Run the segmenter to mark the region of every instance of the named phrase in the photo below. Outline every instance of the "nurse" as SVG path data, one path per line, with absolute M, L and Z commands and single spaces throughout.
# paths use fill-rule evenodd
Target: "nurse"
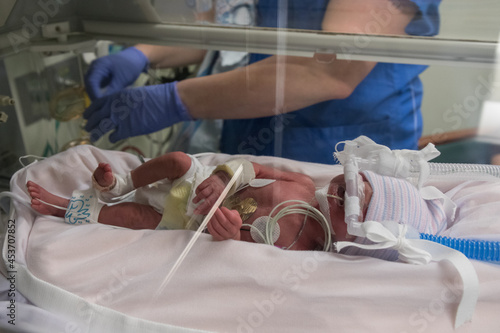
M 421 106 L 423 90 L 419 76 L 427 66 L 357 61 L 285 56 L 286 72 L 283 107 L 276 111 L 277 56 L 250 54 L 248 66 L 222 73 L 159 85 L 122 90 L 133 82 L 138 75 L 148 67 L 166 67 L 188 64 L 203 59 L 203 51 L 143 45 L 138 45 L 120 53 L 96 60 L 90 68 L 86 78 L 86 86 L 93 102 L 84 115 L 88 120 L 87 128 L 93 140 L 112 130 L 110 140 L 114 142 L 129 137 L 153 132 L 182 121 L 198 119 L 224 119 L 220 144 L 221 152 L 231 154 L 273 155 L 304 161 L 333 164 L 332 150 L 337 142 L 365 135 L 392 149 L 416 149 L 422 130 Z M 438 33 L 439 24 L 438 7 L 440 0 L 288 0 L 287 28 L 319 30 L 360 34 L 360 48 L 370 42 L 369 34 L 430 36 Z M 259 0 L 256 5 L 256 26 L 277 27 L 278 0 Z M 346 50 L 353 53 L 357 50 Z

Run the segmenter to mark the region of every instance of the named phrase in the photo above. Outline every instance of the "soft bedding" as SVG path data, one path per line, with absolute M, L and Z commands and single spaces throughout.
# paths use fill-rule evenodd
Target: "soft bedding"
M 462 286 L 454 268 L 444 263 L 433 262 L 424 266 L 412 265 L 370 258 L 309 251 L 285 251 L 271 246 L 234 241 L 214 242 L 209 234 L 202 235 L 163 292 L 157 293 L 164 278 L 194 233 L 190 231 L 127 230 L 99 224 L 76 226 L 66 224 L 60 219 L 36 214 L 17 200 L 13 200 L 10 220 L 15 222 L 15 282 L 16 326 L 10 325 L 7 307 L 13 302 L 8 292 L 10 287 L 6 234 L 8 222 L 4 221 L 2 278 L 0 282 L 0 328 L 30 332 L 179 332 L 202 331 L 237 332 L 453 332 L 455 314 Z M 15 174 L 11 183 L 11 191 L 29 202 L 25 186 L 27 180 L 34 180 L 54 194 L 69 198 L 73 189 L 84 189 L 90 187 L 90 177 L 98 162 L 108 162 L 116 172 L 125 172 L 139 165 L 138 157 L 125 153 L 100 150 L 91 146 L 80 146 L 29 166 Z M 437 185 L 449 194 L 458 205 L 458 222 L 446 232 L 453 237 L 465 237 L 500 241 L 500 182 L 466 182 L 442 180 Z M 473 261 L 480 283 L 480 294 L 473 320 L 459 328 L 456 332 L 495 332 L 500 325 L 500 266 L 483 262 Z M 318 187 L 325 185 L 332 177 L 342 172 L 342 167 L 291 161 L 279 158 L 246 156 L 249 160 L 311 175 Z M 221 154 L 207 154 L 199 157 L 203 163 L 217 165 L 231 156 Z

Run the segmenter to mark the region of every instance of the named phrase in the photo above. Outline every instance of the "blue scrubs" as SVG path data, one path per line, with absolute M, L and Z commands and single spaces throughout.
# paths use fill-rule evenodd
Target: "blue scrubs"
M 332 153 L 338 141 L 353 139 L 364 134 L 379 143 L 395 149 L 416 149 L 422 130 L 421 106 L 423 89 L 419 76 L 428 66 L 385 63 L 378 63 L 347 99 L 322 102 L 300 110 L 277 116 L 239 120 L 224 120 L 220 149 L 224 153 L 280 156 L 297 160 L 330 164 L 335 163 Z M 289 0 L 288 17 L 288 28 L 320 30 L 328 0 Z M 437 35 L 439 27 L 438 7 L 441 0 L 413 0 L 420 10 L 405 30 L 410 35 L 428 36 Z M 278 0 L 259 0 L 257 6 L 257 22 L 259 26 L 277 27 Z M 268 55 L 252 54 L 250 62 L 254 62 L 264 59 Z

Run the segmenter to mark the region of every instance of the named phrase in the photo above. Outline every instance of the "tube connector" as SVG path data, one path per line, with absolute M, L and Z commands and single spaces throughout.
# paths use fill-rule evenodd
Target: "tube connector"
M 8 119 L 8 115 L 4 112 L 0 112 L 0 123 L 3 123 L 7 122 Z
M 15 100 L 8 96 L 0 95 L 0 106 L 10 106 L 15 104 Z

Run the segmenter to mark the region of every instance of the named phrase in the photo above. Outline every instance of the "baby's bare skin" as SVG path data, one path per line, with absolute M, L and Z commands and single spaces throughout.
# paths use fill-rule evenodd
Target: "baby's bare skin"
M 65 213 L 65 211 L 46 204 L 44 202 L 61 207 L 67 207 L 69 203 L 69 200 L 55 195 L 47 191 L 42 187 L 32 181 L 28 181 L 26 185 L 29 193 L 31 197 L 31 207 L 36 211 L 44 215 L 50 215 L 54 216 L 63 217 Z
M 256 179 L 271 179 L 276 181 L 264 187 L 248 187 L 235 194 L 242 200 L 252 197 L 257 203 L 257 209 L 244 223 L 251 224 L 259 217 L 269 215 L 276 205 L 288 200 L 298 200 L 306 202 L 317 208 L 319 207 L 315 199 L 315 186 L 311 178 L 303 174 L 282 171 L 277 169 L 253 163 Z M 280 236 L 276 242 L 275 246 L 297 250 L 314 250 L 322 248 L 324 241 L 324 230 L 318 222 L 301 214 L 291 214 L 279 220 Z M 161 214 L 149 206 L 131 202 L 102 207 L 97 220 L 101 223 L 135 229 L 155 229 L 161 220 Z M 185 174 L 190 167 L 192 161 L 186 154 L 175 152 L 150 160 L 131 172 L 132 180 L 135 188 L 167 178 L 173 180 Z M 208 230 L 216 240 L 232 239 L 253 242 L 249 229 L 242 226 L 243 222 L 237 211 L 219 207 L 208 225 Z M 200 203 L 196 212 L 205 215 L 222 192 L 230 177 L 222 171 L 206 179 L 197 189 L 193 203 Z M 69 200 L 52 194 L 31 181 L 26 184 L 32 200 L 32 208 L 42 214 L 64 216 L 65 211 L 46 205 L 42 201 L 62 207 L 68 207 Z M 332 227 L 336 235 L 336 240 L 346 240 L 343 200 L 329 198 Z M 100 163 L 93 174 L 98 184 L 105 188 L 114 184 L 113 171 L 108 163 Z M 329 193 L 342 198 L 345 185 L 342 175 L 331 180 Z M 371 187 L 365 180 L 365 214 L 371 198 Z
M 110 165 L 106 163 L 99 163 L 98 167 L 96 169 L 93 174 L 94 177 L 98 184 L 103 187 L 108 187 L 112 185 L 114 180 L 114 176 Z
M 251 198 L 256 199 L 258 206 L 257 210 L 244 224 L 251 224 L 259 217 L 269 215 L 276 205 L 288 200 L 303 200 L 319 210 L 315 197 L 316 188 L 311 178 L 303 174 L 291 172 L 286 172 L 273 168 L 253 163 L 256 174 L 256 178 L 277 180 L 268 186 L 254 188 L 248 187 L 236 194 L 242 199 Z M 312 218 L 307 218 L 304 229 L 297 239 L 304 222 L 304 214 L 292 214 L 279 220 L 280 230 L 280 236 L 274 245 L 279 247 L 286 248 L 293 244 L 289 249 L 296 250 L 311 250 L 322 249 L 324 242 L 324 231 L 320 224 Z M 223 207 L 217 210 L 215 215 L 208 225 L 208 230 L 216 240 L 232 239 L 253 242 L 250 232 L 247 228 L 241 228 L 242 222 L 239 215 Z M 335 240 L 347 240 L 347 229 L 344 220 L 344 208 L 342 200 L 329 198 L 330 208 L 330 217 L 335 235 Z M 332 179 L 329 189 L 329 194 L 342 198 L 344 197 L 345 185 L 344 177 L 341 175 Z M 371 198 L 372 190 L 370 185 L 365 179 L 365 202 L 363 208 L 365 215 Z

